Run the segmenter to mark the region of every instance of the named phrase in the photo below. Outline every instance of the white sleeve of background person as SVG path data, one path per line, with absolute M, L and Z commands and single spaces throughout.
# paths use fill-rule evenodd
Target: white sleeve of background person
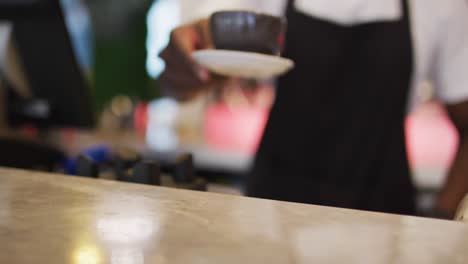
M 449 15 L 447 13 L 445 24 L 441 28 L 438 46 L 436 53 L 434 78 L 435 80 L 436 96 L 442 101 L 449 104 L 458 103 L 468 99 L 468 1 L 462 0 L 445 0 L 452 4 Z
M 4 70 L 5 65 L 6 63 L 6 59 L 7 45 L 9 40 L 11 29 L 11 25 L 8 23 L 2 23 L 4 22 L 0 23 L 0 70 Z

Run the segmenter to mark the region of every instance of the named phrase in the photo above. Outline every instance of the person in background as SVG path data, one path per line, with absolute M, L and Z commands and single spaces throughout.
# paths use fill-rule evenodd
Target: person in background
M 262 198 L 401 214 L 415 214 L 414 198 L 415 190 L 411 181 L 405 147 L 404 120 L 408 110 L 412 107 L 420 82 L 430 80 L 436 88 L 437 97 L 445 106 L 460 135 L 459 150 L 445 185 L 436 202 L 436 213 L 443 217 L 453 217 L 457 206 L 468 190 L 468 76 L 465 71 L 468 67 L 468 4 L 463 0 L 382 0 L 294 0 L 234 1 L 239 5 L 231 8 L 244 9 L 284 15 L 289 19 L 284 56 L 296 62 L 296 68 L 278 80 L 278 92 L 252 171 L 246 182 L 247 195 Z M 193 7 L 193 13 L 199 12 L 201 19 L 173 30 L 169 44 L 161 55 L 167 65 L 160 78 L 164 89 L 171 95 L 182 100 L 194 97 L 215 79 L 210 73 L 196 65 L 191 58 L 192 51 L 212 47 L 207 16 L 213 11 L 224 8 L 223 1 L 197 1 L 185 0 L 186 4 Z M 210 7 L 208 12 L 199 9 L 206 5 Z

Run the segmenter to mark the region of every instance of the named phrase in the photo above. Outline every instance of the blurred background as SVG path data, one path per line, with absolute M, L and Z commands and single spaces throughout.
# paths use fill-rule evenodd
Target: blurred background
M 193 153 L 196 174 L 213 184 L 213 191 L 240 194 L 242 187 L 240 183 L 243 176 L 249 169 L 268 117 L 269 110 L 275 98 L 274 81 L 266 81 L 258 84 L 258 88 L 250 98 L 232 88 L 230 94 L 206 93 L 189 102 L 179 103 L 160 94 L 156 79 L 164 68 L 164 63 L 157 55 L 167 44 L 171 30 L 179 24 L 195 20 L 194 14 L 209 13 L 209 7 L 197 6 L 183 6 L 176 0 L 60 0 L 60 7 L 72 47 L 76 65 L 84 76 L 84 80 L 91 91 L 89 97 L 69 94 L 54 100 L 67 102 L 73 99 L 79 100 L 78 104 L 66 103 L 61 109 L 61 118 L 54 118 L 50 121 L 26 119 L 16 123 L 16 109 L 41 109 L 39 102 L 28 100 L 14 105 L 11 98 L 31 98 L 40 93 L 34 86 L 37 79 L 23 77 L 34 74 L 27 70 L 24 74 L 14 62 L 17 49 L 29 50 L 25 45 L 21 45 L 21 34 L 15 35 L 15 22 L 5 19 L 0 21 L 0 56 L 3 106 L 2 123 L 5 138 L 25 138 L 31 141 L 38 140 L 60 152 L 64 157 L 60 170 L 70 173 L 74 172 L 73 162 L 79 153 L 113 152 L 121 148 L 129 148 L 146 157 L 158 158 L 163 164 L 179 153 Z M 417 96 L 420 106 L 409 113 L 406 124 L 407 146 L 415 182 L 420 192 L 419 206 L 423 210 L 431 207 L 433 195 L 440 189 L 457 148 L 458 141 L 457 134 L 442 107 L 432 100 L 433 96 L 431 84 L 427 83 Z M 79 119 L 83 109 L 89 107 L 96 122 L 68 123 L 67 119 Z M 52 49 L 49 54 L 44 51 L 38 64 L 43 65 L 55 55 Z M 55 67 L 46 68 L 36 75 L 49 75 Z M 41 38 L 40 32 L 29 39 L 32 43 Z M 225 0 L 227 9 L 233 2 Z M 204 12 L 192 12 L 196 7 Z M 58 67 L 70 67 L 64 63 Z

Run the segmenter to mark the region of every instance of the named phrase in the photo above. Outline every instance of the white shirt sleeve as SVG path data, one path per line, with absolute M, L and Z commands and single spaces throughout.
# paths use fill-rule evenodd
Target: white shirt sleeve
M 438 39 L 439 42 L 437 46 L 434 65 L 433 80 L 434 78 L 436 95 L 443 103 L 458 103 L 468 99 L 468 3 L 464 0 L 449 0 L 455 2 L 450 14 L 446 17 L 446 24 L 441 27 L 443 30 L 438 33 L 442 34 Z

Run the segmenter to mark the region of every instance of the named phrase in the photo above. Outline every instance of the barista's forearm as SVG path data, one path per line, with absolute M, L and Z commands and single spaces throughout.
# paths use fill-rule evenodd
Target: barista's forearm
M 448 217 L 452 217 L 456 213 L 457 206 L 468 192 L 468 135 L 461 135 L 460 143 L 458 151 L 456 157 L 452 166 L 444 187 L 441 192 L 437 205 L 438 209 L 445 211 L 442 213 L 446 213 Z

